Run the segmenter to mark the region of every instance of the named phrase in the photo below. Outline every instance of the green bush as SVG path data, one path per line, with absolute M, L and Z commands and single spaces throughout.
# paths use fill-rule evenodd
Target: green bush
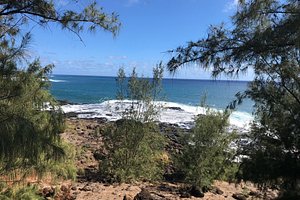
M 161 158 L 163 153 L 164 141 L 164 137 L 157 131 L 157 127 L 155 124 L 151 123 L 144 124 L 138 121 L 125 119 L 117 121 L 116 126 L 113 125 L 107 128 L 105 132 L 105 145 L 108 155 L 100 164 L 100 168 L 101 172 L 110 175 L 115 178 L 115 181 L 126 182 L 134 180 L 156 180 L 161 178 L 163 171 L 163 166 Z
M 38 188 L 35 186 L 28 186 L 24 187 L 16 186 L 15 187 L 9 188 L 3 191 L 0 191 L 0 199 L 3 200 L 43 200 L 44 198 L 38 195 Z
M 75 180 L 77 175 L 77 171 L 75 163 L 75 159 L 76 153 L 74 146 L 65 142 L 61 142 L 57 145 L 65 152 L 63 157 L 58 160 L 51 160 L 47 159 L 47 154 L 40 154 L 39 158 L 40 162 L 30 168 L 22 169 L 18 169 L 7 171 L 2 181 L 9 181 L 13 184 L 20 184 L 18 183 L 26 184 L 26 177 L 30 177 L 35 178 L 39 180 L 46 176 L 51 177 L 54 182 L 58 179 L 70 179 Z M 0 183 L 0 192 L 2 187 Z
M 104 132 L 104 140 L 105 148 L 107 152 L 107 156 L 101 160 L 99 168 L 102 173 L 113 177 L 114 181 L 127 182 L 135 180 L 155 180 L 161 178 L 163 171 L 163 151 L 165 142 L 164 138 L 160 133 L 158 128 L 154 121 L 159 111 L 159 107 L 154 102 L 155 98 L 159 95 L 162 76 L 162 68 L 161 66 L 154 69 L 152 82 L 151 80 L 144 78 L 139 78 L 134 69 L 131 75 L 127 80 L 124 70 L 120 69 L 118 74 L 117 83 L 118 88 L 117 97 L 122 103 L 125 98 L 131 100 L 131 105 L 123 113 L 123 118 L 107 128 Z M 120 107 L 125 106 L 125 104 Z
M 213 112 L 208 110 L 208 112 L 204 115 L 198 116 L 195 122 L 195 126 L 190 134 L 186 134 L 183 138 L 183 150 L 181 155 L 177 156 L 176 163 L 177 168 L 183 173 L 185 182 L 201 187 L 211 185 L 214 180 L 219 179 L 225 179 L 231 174 L 233 169 L 232 166 L 233 150 L 229 148 L 229 144 L 233 141 L 235 134 L 226 132 L 226 128 L 228 124 L 228 113 Z

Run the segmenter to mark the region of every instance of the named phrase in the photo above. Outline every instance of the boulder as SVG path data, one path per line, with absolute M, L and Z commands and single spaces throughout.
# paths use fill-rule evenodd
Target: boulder
M 147 190 L 143 188 L 140 193 L 139 193 L 135 196 L 133 200 L 155 200 L 154 196 L 153 198 L 151 194 L 148 190 Z
M 250 191 L 249 194 L 251 196 L 259 198 L 262 197 L 262 194 L 256 191 Z
M 191 198 L 191 194 L 187 192 L 184 192 L 180 194 L 180 198 Z
M 247 196 L 243 194 L 239 193 L 236 193 L 232 195 L 233 198 L 237 200 L 247 200 Z
M 179 111 L 183 111 L 183 109 L 179 107 L 174 107 L 170 106 L 172 107 L 166 107 L 166 109 L 175 110 Z
M 201 189 L 197 186 L 192 186 L 190 192 L 191 195 L 195 197 L 200 197 L 200 198 L 204 197 L 204 194 Z
M 123 200 L 134 200 L 134 199 L 131 195 L 127 194 L 125 194 L 123 198 Z
M 224 193 L 221 189 L 217 187 L 213 187 L 210 191 L 211 193 L 221 195 Z
M 69 192 L 69 187 L 65 185 L 61 185 L 60 190 L 63 192 Z
M 216 194 L 221 195 L 223 195 L 224 192 L 219 188 L 216 188 Z
M 42 196 L 46 198 L 47 197 L 53 197 L 55 193 L 55 188 L 51 187 L 46 187 L 42 189 Z
M 87 184 L 88 185 L 86 185 L 83 187 L 78 190 L 85 191 L 92 191 L 92 187 Z

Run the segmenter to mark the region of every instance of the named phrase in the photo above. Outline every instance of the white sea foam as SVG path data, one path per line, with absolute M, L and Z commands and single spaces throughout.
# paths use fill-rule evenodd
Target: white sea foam
M 129 108 L 132 104 L 132 102 L 127 100 L 122 101 L 116 100 L 110 100 L 102 103 L 96 104 L 69 105 L 62 106 L 63 111 L 66 113 L 72 112 L 77 113 L 79 118 L 106 118 L 110 121 L 115 121 L 121 118 L 124 110 Z M 196 106 L 192 106 L 178 103 L 161 101 L 156 101 L 155 104 L 159 106 L 161 110 L 157 120 L 161 122 L 164 122 L 173 124 L 177 124 L 182 127 L 187 128 L 192 128 L 194 119 L 197 115 L 206 113 L 206 109 L 202 107 Z M 252 121 L 254 117 L 250 114 L 245 112 L 234 111 L 231 115 L 229 119 L 231 125 L 240 129 L 248 129 L 249 125 Z
M 61 80 L 53 79 L 49 79 L 50 82 L 68 82 L 65 80 Z

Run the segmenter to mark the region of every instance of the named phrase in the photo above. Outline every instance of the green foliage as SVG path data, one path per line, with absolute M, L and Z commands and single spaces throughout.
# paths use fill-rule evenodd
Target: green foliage
M 1 132 L 0 151 L 0 174 L 5 173 L 10 170 L 21 168 L 25 170 L 39 164 L 42 160 L 46 161 L 50 159 L 58 160 L 64 156 L 64 150 L 60 147 L 59 134 L 63 127 L 63 122 L 60 110 L 56 108 L 56 103 L 47 90 L 48 83 L 46 82 L 47 76 L 52 66 L 41 67 L 39 61 L 35 60 L 25 71 L 17 70 L 15 61 L 7 61 L 12 68 L 10 73 L 2 74 L 4 71 L 0 71 L 0 100 L 0 128 Z
M 117 84 L 117 91 L 116 98 L 120 100 L 124 100 L 126 93 L 126 88 L 125 86 L 126 76 L 125 72 L 123 68 L 119 68 L 116 80 Z
M 51 176 L 54 180 L 57 179 L 68 179 L 75 180 L 77 175 L 77 170 L 75 162 L 76 152 L 75 147 L 70 144 L 68 144 L 64 142 L 63 141 L 60 145 L 60 146 L 65 152 L 65 156 L 63 160 L 56 161 L 54 160 L 50 160 L 47 162 L 41 162 L 39 165 L 35 166 L 34 171 L 38 173 L 41 177 L 45 174 L 43 173 L 46 172 L 51 175 Z
M 177 168 L 180 169 L 185 177 L 185 182 L 201 187 L 206 186 L 210 186 L 215 179 L 226 179 L 232 169 L 233 150 L 229 148 L 229 145 L 233 140 L 235 136 L 234 133 L 229 133 L 225 130 L 228 124 L 228 114 L 217 112 L 208 111 L 206 115 L 197 117 L 195 126 L 191 133 L 185 135 L 183 139 L 184 145 L 182 154 L 177 157 Z
M 145 122 L 153 122 L 159 114 L 160 106 L 154 102 L 156 100 L 161 97 L 161 93 L 162 89 L 161 83 L 163 75 L 163 67 L 161 63 L 153 69 L 153 76 L 151 80 L 149 78 L 139 77 L 134 68 L 129 78 L 126 78 L 125 73 L 123 68 L 120 68 L 118 73 L 117 84 L 118 89 L 117 95 L 117 99 L 122 100 L 126 99 L 130 101 L 130 107 L 126 107 L 126 109 L 123 113 L 123 117 L 127 119 L 132 119 L 138 121 Z M 123 103 L 125 107 L 125 102 L 123 102 Z
M 16 187 L 9 188 L 0 192 L 0 199 L 3 200 L 39 200 L 43 200 L 44 198 L 38 195 L 38 188 L 35 186 L 27 186 L 23 187 L 19 186 L 14 186 Z
M 246 98 L 252 99 L 255 103 L 255 122 L 249 135 L 249 144 L 242 148 L 241 154 L 245 155 L 242 167 L 242 178 L 262 184 L 268 185 L 280 182 L 283 189 L 295 189 L 300 193 L 297 183 L 300 179 L 300 159 L 299 155 L 300 147 L 300 80 L 299 76 L 300 70 L 300 56 L 299 52 L 300 46 L 300 33 L 299 29 L 300 19 L 300 5 L 298 0 L 244 0 L 239 2 L 238 10 L 232 18 L 233 28 L 227 28 L 223 25 L 211 27 L 207 38 L 194 42 L 189 42 L 187 46 L 178 48 L 173 51 L 174 56 L 168 63 L 169 70 L 173 71 L 189 63 L 197 63 L 206 68 L 213 67 L 212 75 L 216 77 L 222 73 L 231 76 L 236 76 L 250 68 L 254 69 L 254 79 L 249 85 L 247 90 L 236 95 L 237 99 L 230 104 L 230 108 L 234 108 Z
M 157 180 L 161 178 L 163 172 L 162 163 L 160 159 L 164 145 L 164 137 L 158 133 L 157 126 L 152 123 L 144 124 L 134 120 L 125 119 L 117 121 L 116 127 L 113 125 L 106 130 L 104 137 L 106 138 L 105 143 L 106 150 L 108 151 L 108 156 L 100 164 L 101 171 L 114 177 L 116 181 L 126 182 L 136 180 Z
M 153 121 L 157 114 L 158 110 L 153 101 L 152 91 L 158 87 L 160 87 L 161 75 L 157 73 L 154 77 L 152 84 L 149 79 L 138 78 L 137 74 L 134 69 L 129 79 L 127 85 L 120 85 L 125 83 L 125 78 L 123 69 L 120 68 L 118 80 L 119 89 L 122 93 L 117 96 L 130 99 L 130 106 L 123 114 L 123 118 L 107 128 L 104 134 L 105 142 L 105 148 L 108 152 L 106 158 L 100 162 L 100 169 L 102 173 L 112 176 L 115 181 L 127 182 L 129 181 L 146 179 L 147 180 L 157 180 L 162 176 L 163 170 L 163 163 L 161 159 L 163 154 L 164 138 L 159 132 L 158 127 Z M 124 107 L 127 105 L 123 101 Z
M 2 35 L 13 36 L 17 35 L 20 30 L 20 26 L 26 24 L 30 21 L 44 27 L 49 23 L 53 22 L 61 25 L 62 29 L 65 29 L 74 33 L 80 37 L 80 33 L 86 29 L 94 32 L 98 28 L 111 32 L 115 35 L 118 31 L 121 23 L 118 21 L 118 17 L 115 13 L 109 14 L 103 13 L 103 8 L 98 6 L 96 1 L 92 2 L 79 12 L 75 11 L 75 7 L 80 8 L 81 2 L 70 0 L 66 9 L 60 9 L 58 4 L 48 0 L 35 0 L 19 1 L 3 0 L 0 4 L 0 13 L 1 27 L 3 27 Z M 5 41 L 9 44 L 9 39 Z
M 64 128 L 63 118 L 60 110 L 55 100 L 50 94 L 48 90 L 49 83 L 48 78 L 54 65 L 41 66 L 39 60 L 29 61 L 28 52 L 27 48 L 31 38 L 30 32 L 23 34 L 22 29 L 23 25 L 31 25 L 35 23 L 40 26 L 45 26 L 52 22 L 61 25 L 62 29 L 65 29 L 74 33 L 80 38 L 80 33 L 86 29 L 93 31 L 99 28 L 110 32 L 116 36 L 120 26 L 117 15 L 104 13 L 102 8 L 97 6 L 96 1 L 90 4 L 80 12 L 75 11 L 76 7 L 77 1 L 70 1 L 69 9 L 60 10 L 55 1 L 41 0 L 15 1 L 5 0 L 0 2 L 0 22 L 1 26 L 0 31 L 0 176 L 8 175 L 12 180 L 22 178 L 27 174 L 34 173 L 40 174 L 48 170 L 59 172 L 58 175 L 75 178 L 73 165 L 69 161 L 69 155 L 65 154 L 64 148 L 68 148 L 61 144 L 59 134 Z M 61 161 L 65 158 L 66 159 L 63 163 L 66 167 L 65 171 L 57 162 Z

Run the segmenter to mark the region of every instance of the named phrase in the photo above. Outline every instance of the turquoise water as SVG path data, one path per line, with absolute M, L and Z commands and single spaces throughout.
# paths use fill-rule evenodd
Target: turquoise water
M 219 109 L 224 109 L 230 101 L 234 100 L 234 96 L 237 92 L 246 90 L 248 82 L 242 81 L 226 81 L 204 80 L 171 79 L 163 79 L 163 85 L 164 101 L 167 101 L 196 106 L 200 104 L 202 96 L 206 94 L 207 98 L 206 103 L 211 107 Z M 106 100 L 115 99 L 116 87 L 115 77 L 89 76 L 58 75 L 53 75 L 50 79 L 52 83 L 51 92 L 57 99 L 63 100 L 67 100 L 71 102 L 85 104 L 100 103 Z M 241 106 L 239 106 L 237 110 L 243 112 L 251 113 L 253 103 L 247 99 Z

